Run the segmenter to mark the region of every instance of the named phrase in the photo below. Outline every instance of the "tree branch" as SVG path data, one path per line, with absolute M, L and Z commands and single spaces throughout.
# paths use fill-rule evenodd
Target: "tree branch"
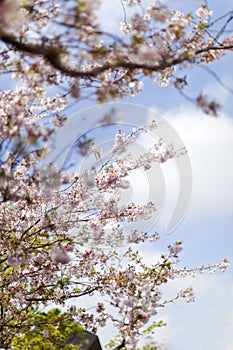
M 182 53 L 179 57 L 167 57 L 166 60 L 161 61 L 154 65 L 150 65 L 142 63 L 135 63 L 124 60 L 118 60 L 114 63 L 106 63 L 102 65 L 85 71 L 72 69 L 63 64 L 61 58 L 61 52 L 58 47 L 54 46 L 45 46 L 41 44 L 27 43 L 19 41 L 14 35 L 5 33 L 6 32 L 0 32 L 0 39 L 5 43 L 13 46 L 17 51 L 24 52 L 29 54 L 42 56 L 56 69 L 62 73 L 70 77 L 82 78 L 87 77 L 95 77 L 104 72 L 108 70 L 113 70 L 119 68 L 123 68 L 127 69 L 131 71 L 138 69 L 144 69 L 151 72 L 156 72 L 182 63 L 183 62 L 188 61 L 193 62 L 194 59 L 193 56 L 189 56 L 186 52 Z M 220 45 L 218 46 L 210 46 L 202 48 L 196 51 L 194 56 L 197 56 L 203 53 L 213 50 L 215 51 L 220 50 L 233 50 L 233 45 Z
M 123 339 L 122 343 L 115 348 L 114 350 L 119 350 L 125 347 L 125 339 Z

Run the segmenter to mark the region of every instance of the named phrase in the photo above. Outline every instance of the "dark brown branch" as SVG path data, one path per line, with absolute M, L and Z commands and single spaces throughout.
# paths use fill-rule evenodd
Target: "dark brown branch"
M 125 339 L 123 339 L 122 343 L 113 350 L 119 350 L 125 347 Z
M 144 69 L 151 72 L 156 72 L 167 68 L 173 66 L 177 65 L 185 61 L 193 62 L 193 57 L 191 57 L 185 53 L 176 58 L 168 57 L 166 60 L 162 61 L 155 65 L 151 65 L 131 62 L 125 60 L 119 60 L 114 63 L 106 63 L 101 66 L 93 68 L 89 70 L 84 71 L 76 70 L 70 68 L 63 64 L 61 60 L 61 52 L 57 47 L 53 46 L 49 46 L 47 47 L 43 45 L 30 43 L 21 42 L 13 35 L 2 32 L 0 34 L 0 38 L 4 43 L 12 45 L 17 51 L 24 52 L 29 54 L 42 56 L 56 69 L 62 73 L 70 77 L 78 77 L 82 78 L 87 77 L 94 77 L 108 70 L 113 70 L 119 68 L 123 68 L 127 69 L 131 71 L 138 69 Z M 218 45 L 220 46 L 211 46 L 205 47 L 196 51 L 196 56 L 211 50 L 229 50 L 233 49 L 233 45 L 225 46 Z
M 68 295 L 62 295 L 60 299 L 61 301 L 73 298 L 77 298 L 91 293 L 96 291 L 100 289 L 100 287 L 94 287 L 96 288 L 89 289 L 79 294 L 73 294 L 66 296 Z M 29 302 L 34 302 L 34 301 L 38 302 L 42 302 L 52 300 L 54 300 L 54 298 L 50 298 L 47 296 L 44 298 L 27 298 L 25 299 Z

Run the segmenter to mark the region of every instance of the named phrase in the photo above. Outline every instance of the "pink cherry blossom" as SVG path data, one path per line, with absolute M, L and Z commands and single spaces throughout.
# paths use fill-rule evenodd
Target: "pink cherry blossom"
M 225 271 L 230 263 L 225 259 L 219 263 L 187 269 L 181 266 L 180 255 L 183 248 L 183 242 L 170 243 L 159 259 L 148 265 L 138 249 L 139 244 L 156 244 L 159 238 L 158 233 L 142 232 L 135 227 L 138 222 L 150 219 L 156 210 L 156 203 L 149 202 L 144 204 L 122 203 L 122 194 L 130 188 L 129 176 L 135 170 L 149 170 L 155 163 L 160 164 L 187 153 L 186 149 L 178 149 L 160 139 L 142 153 L 132 156 L 128 151 L 139 135 L 144 135 L 157 127 L 156 123 L 134 128 L 127 134 L 122 131 L 116 132 L 107 162 L 97 145 L 87 146 L 77 155 L 84 157 L 94 155 L 96 162 L 100 164 L 78 174 L 69 168 L 58 169 L 52 164 L 46 167 L 43 162 L 47 155 L 46 143 L 53 137 L 53 132 L 64 125 L 69 115 L 69 104 L 91 99 L 95 102 L 117 101 L 140 93 L 146 80 L 150 79 L 160 87 L 165 87 L 172 83 L 180 92 L 188 83 L 188 79 L 176 75 L 196 65 L 204 66 L 222 58 L 227 51 L 232 49 L 232 38 L 219 31 L 214 39 L 211 30 L 218 30 L 218 21 L 210 23 L 210 18 L 215 15 L 204 5 L 192 14 L 175 11 L 158 2 L 144 9 L 141 0 L 124 0 L 120 3 L 125 14 L 118 26 L 121 31 L 104 31 L 99 13 L 100 1 L 56 2 L 42 0 L 26 1 L 2 0 L 0 4 L 0 78 L 2 82 L 0 94 L 0 225 L 0 229 L 1 341 L 2 348 L 10 347 L 12 340 L 31 328 L 31 319 L 33 312 L 55 304 L 66 306 L 75 320 L 90 330 L 95 331 L 109 323 L 119 332 L 120 341 L 114 345 L 115 349 L 135 350 L 145 327 L 151 324 L 161 308 L 182 298 L 188 302 L 193 302 L 195 298 L 192 287 L 181 290 L 169 300 L 164 300 L 163 287 L 174 279 L 184 278 L 207 272 Z M 209 114 L 216 116 L 220 107 L 217 101 L 210 101 L 203 93 L 194 99 L 197 106 Z M 88 310 L 82 308 L 81 297 L 101 296 L 101 301 Z M 81 304 L 79 308 L 65 305 L 69 299 Z M 112 122 L 112 115 L 102 117 L 102 125 Z M 6 81 L 11 83 L 11 88 L 4 89 Z M 44 331 L 44 337 L 49 337 L 49 331 Z M 222 17 L 226 25 L 229 17 Z
M 55 264 L 59 264 L 59 263 L 63 264 L 67 264 L 71 261 L 71 257 L 70 256 L 66 250 L 65 248 L 61 247 L 53 247 L 50 253 L 50 255 L 51 261 Z

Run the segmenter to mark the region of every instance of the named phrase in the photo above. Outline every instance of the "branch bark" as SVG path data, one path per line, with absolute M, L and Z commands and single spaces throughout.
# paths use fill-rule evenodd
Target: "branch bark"
M 150 65 L 142 63 L 135 63 L 127 61 L 121 60 L 117 60 L 114 64 L 106 63 L 102 65 L 85 71 L 79 70 L 75 70 L 65 65 L 62 61 L 61 56 L 62 54 L 58 47 L 54 46 L 46 46 L 42 44 L 36 44 L 28 42 L 19 41 L 13 34 L 9 34 L 4 32 L 0 32 L 0 39 L 6 44 L 13 46 L 16 51 L 24 52 L 35 56 L 36 55 L 41 56 L 45 59 L 56 69 L 62 73 L 70 77 L 82 78 L 89 77 L 95 77 L 104 72 L 108 70 L 114 70 L 118 68 L 123 68 L 127 69 L 131 71 L 138 69 L 144 69 L 151 72 L 156 72 L 182 63 L 186 61 L 193 62 L 194 60 L 194 56 L 198 57 L 201 54 L 209 51 L 226 50 L 233 50 L 233 45 L 229 45 L 225 46 L 224 45 L 210 46 L 199 49 L 195 52 L 195 55 L 190 56 L 186 53 L 181 54 L 178 58 L 169 57 L 154 65 Z

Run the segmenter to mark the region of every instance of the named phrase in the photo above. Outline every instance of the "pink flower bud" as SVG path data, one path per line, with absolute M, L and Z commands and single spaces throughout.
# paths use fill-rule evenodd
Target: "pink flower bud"
M 71 258 L 67 252 L 65 248 L 61 247 L 53 247 L 51 250 L 50 255 L 51 261 L 55 264 L 60 264 L 58 263 L 64 264 L 68 264 L 71 260 Z
M 7 257 L 7 261 L 10 266 L 14 267 L 18 267 L 20 264 L 19 260 L 17 258 L 10 254 L 8 254 Z

